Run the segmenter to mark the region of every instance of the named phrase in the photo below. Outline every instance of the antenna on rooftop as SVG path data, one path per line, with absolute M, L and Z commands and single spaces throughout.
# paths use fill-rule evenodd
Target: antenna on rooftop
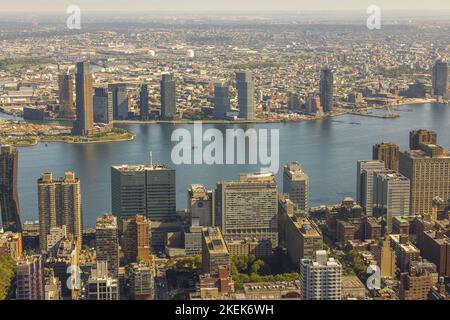
M 149 154 L 150 156 L 150 165 L 153 166 L 153 153 L 151 150 Z

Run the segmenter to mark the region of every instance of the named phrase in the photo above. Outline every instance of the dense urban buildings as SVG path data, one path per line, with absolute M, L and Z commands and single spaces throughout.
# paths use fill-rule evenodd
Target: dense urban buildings
M 5 145 L 0 147 L 0 209 L 3 228 L 8 231 L 17 232 L 21 232 L 20 210 L 19 205 L 18 184 L 18 149 Z
M 60 16 L 36 14 L 0 14 L 0 146 L 0 214 L 0 299 L 26 300 L 266 300 L 353 299 L 372 300 L 450 300 L 450 172 L 448 92 L 449 26 L 442 12 L 432 17 L 389 16 L 383 7 L 383 27 L 376 32 L 362 27 L 367 17 L 334 17 L 325 23 L 321 13 L 271 13 L 222 14 L 116 13 L 82 15 L 82 31 L 67 29 Z M 237 147 L 238 159 L 250 160 L 236 165 L 199 163 L 199 158 L 216 146 L 215 155 L 221 155 L 220 136 L 244 133 L 246 146 L 258 146 L 257 154 Z M 183 156 L 195 156 L 195 165 L 176 165 L 172 155 L 176 133 L 187 133 L 201 120 L 206 134 L 194 130 L 195 144 L 183 149 Z M 272 173 L 263 173 L 270 153 L 274 165 Z M 49 169 L 68 173 L 55 179 Z M 181 134 L 186 145 L 194 137 Z M 149 164 L 141 163 L 151 149 Z M 217 133 L 212 142 L 207 139 L 211 132 Z M 268 142 L 263 138 L 266 132 L 272 134 Z M 153 164 L 153 152 L 161 162 Z M 353 167 L 358 159 L 356 181 Z

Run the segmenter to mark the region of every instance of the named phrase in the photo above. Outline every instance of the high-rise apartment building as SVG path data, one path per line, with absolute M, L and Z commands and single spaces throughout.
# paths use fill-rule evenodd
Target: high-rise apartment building
M 445 96 L 448 94 L 449 80 L 449 66 L 447 61 L 443 60 L 439 60 L 434 63 L 432 74 L 432 88 L 434 96 Z
M 76 120 L 73 127 L 73 134 L 82 136 L 86 136 L 92 134 L 94 129 L 93 120 L 93 79 L 90 67 L 90 63 L 87 61 L 77 63 L 76 82 Z
M 303 171 L 301 165 L 297 162 L 291 162 L 284 166 L 283 181 L 283 192 L 288 194 L 290 200 L 296 205 L 298 209 L 306 212 L 308 210 L 309 198 L 309 178 L 307 174 Z
M 409 146 L 411 150 L 420 150 L 421 148 L 421 144 L 426 144 L 424 145 L 431 144 L 437 144 L 437 133 L 433 131 L 424 129 L 417 129 L 419 130 L 414 130 L 410 131 L 409 136 Z
M 427 138 L 422 140 L 430 141 L 432 144 L 419 143 L 419 149 L 413 149 L 400 152 L 399 161 L 399 172 L 411 181 L 411 188 L 410 211 L 410 215 L 421 214 L 433 214 L 433 200 L 437 197 L 444 199 L 450 199 L 450 155 L 449 151 L 440 146 L 433 144 L 436 138 L 429 139 L 429 134 Z M 416 147 L 415 142 L 413 147 Z
M 255 93 L 252 71 L 237 71 L 236 74 L 236 86 L 238 94 L 239 118 L 248 119 L 255 119 Z
M 73 172 L 66 172 L 65 177 L 53 179 L 52 172 L 45 172 L 38 181 L 38 194 L 39 224 L 40 232 L 39 237 L 41 250 L 46 251 L 49 249 L 47 245 L 47 236 L 52 228 L 57 227 L 66 226 L 69 237 L 75 241 L 81 247 L 82 235 L 82 214 L 81 201 L 80 182 Z
M 228 84 L 224 83 L 217 83 L 215 84 L 214 95 L 214 110 L 213 114 L 215 118 L 220 119 L 225 119 L 227 113 L 231 111 L 230 99 L 229 92 L 229 88 Z
M 113 116 L 113 120 L 124 120 L 128 119 L 129 104 L 129 97 L 126 84 L 122 84 L 110 84 L 108 89 L 112 92 Z
M 316 252 L 316 256 L 315 260 L 309 259 L 302 259 L 300 263 L 300 292 L 302 300 L 340 300 L 342 293 L 342 265 L 333 258 L 328 258 L 327 251 L 321 250 Z
M 143 120 L 148 120 L 149 118 L 149 106 L 148 85 L 146 84 L 141 84 L 140 89 L 140 98 L 139 102 L 140 112 L 140 119 Z
M 217 216 L 216 225 L 220 226 L 226 241 L 237 240 L 252 238 L 270 246 L 269 250 L 275 248 L 278 244 L 278 196 L 276 183 L 273 174 L 267 173 L 255 173 L 253 174 L 241 174 L 239 181 L 230 182 L 222 181 L 218 182 L 217 187 Z
M 409 272 L 402 273 L 400 276 L 399 291 L 399 300 L 428 300 L 431 289 L 438 283 L 438 274 L 436 270 L 436 266 L 432 263 L 425 261 L 413 261 L 410 267 Z
M 324 112 L 331 112 L 333 108 L 334 102 L 334 78 L 333 73 L 330 69 L 326 68 L 321 71 L 320 82 L 320 97 L 321 105 L 322 107 Z
M 119 262 L 119 249 L 118 228 L 117 217 L 110 215 L 104 214 L 97 218 L 96 225 L 96 256 L 97 262 L 106 262 L 107 264 L 108 271 L 113 278 L 117 278 L 118 274 Z
M 103 123 L 108 124 L 113 121 L 113 95 L 107 88 L 99 87 L 94 89 L 93 105 L 94 115 L 94 121 L 97 123 Z
M 385 169 L 385 165 L 383 161 L 375 160 L 365 160 L 363 161 L 357 161 L 357 201 L 365 210 L 367 215 L 371 216 L 373 212 L 373 172 L 378 171 Z
M 387 170 L 375 171 L 373 178 L 373 202 L 376 214 L 385 216 L 386 222 L 386 228 L 389 233 L 392 233 L 393 218 L 395 217 L 408 216 L 410 207 L 410 180 L 395 171 L 385 169 Z
M 24 256 L 17 262 L 16 279 L 16 300 L 40 300 L 44 299 L 44 262 L 41 255 L 34 255 L 32 256 Z
M 230 255 L 220 229 L 216 227 L 209 227 L 203 228 L 202 235 L 202 270 L 203 274 L 217 275 L 219 271 L 219 267 L 223 266 L 230 267 Z
M 3 229 L 6 231 L 19 232 L 21 231 L 20 211 L 19 205 L 18 184 L 18 150 L 10 146 L 1 146 L 0 151 L 0 209 Z
M 373 146 L 373 160 L 379 160 L 384 162 L 386 168 L 394 171 L 398 171 L 399 155 L 399 148 L 396 144 L 389 142 L 383 142 Z
M 150 257 L 151 223 L 144 215 L 136 215 L 122 219 L 122 249 L 127 263 L 138 262 L 141 260 L 148 260 Z
M 164 220 L 175 216 L 176 212 L 176 187 L 175 170 L 166 165 L 150 164 L 145 165 L 124 165 L 111 167 L 112 213 L 118 217 L 132 216 L 138 214 L 144 214 L 149 220 Z
M 173 74 L 164 74 L 160 83 L 161 99 L 161 118 L 164 120 L 173 120 L 176 116 L 176 82 Z
M 73 93 L 74 95 L 73 75 L 64 73 L 58 76 L 59 96 L 60 109 L 59 112 L 60 117 L 68 118 L 70 119 L 75 116 L 74 99 Z

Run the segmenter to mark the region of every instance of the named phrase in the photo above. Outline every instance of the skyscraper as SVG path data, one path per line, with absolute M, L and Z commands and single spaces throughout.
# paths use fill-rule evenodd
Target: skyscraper
M 239 118 L 248 119 L 255 119 L 255 93 L 254 84 L 251 71 L 237 71 L 236 74 L 236 86 L 238 94 Z
M 262 244 L 268 246 L 265 251 L 268 253 L 278 245 L 278 195 L 277 188 L 274 176 L 269 173 L 256 173 L 254 174 L 241 174 L 239 181 L 230 182 L 222 181 L 218 182 L 217 187 L 217 214 L 216 225 L 220 226 L 226 241 L 237 240 L 244 240 L 247 238 L 252 238 L 257 240 Z
M 127 217 L 122 220 L 122 248 L 124 253 L 125 259 L 127 263 L 138 262 L 141 260 L 148 260 L 150 257 L 151 224 L 145 216 L 141 215 L 137 215 L 132 217 Z
M 433 214 L 433 198 L 438 197 L 445 199 L 450 199 L 450 155 L 449 151 L 433 143 L 430 144 L 420 143 L 419 148 L 400 152 L 399 157 L 399 172 L 411 181 L 410 214 Z M 433 142 L 437 139 L 433 138 L 431 142 Z
M 128 119 L 129 99 L 127 88 L 125 84 L 110 84 L 108 89 L 112 92 L 113 110 L 113 116 L 114 120 L 124 120 Z
M 176 114 L 176 82 L 174 78 L 173 74 L 164 74 L 161 81 L 160 85 L 161 97 L 161 118 L 164 120 L 171 120 L 175 118 Z
M 148 85 L 146 84 L 141 84 L 140 89 L 140 100 L 139 104 L 140 110 L 140 119 L 143 120 L 148 120 L 149 116 L 149 104 L 148 89 Z
M 409 145 L 411 150 L 420 150 L 421 148 L 421 144 L 437 144 L 437 133 L 433 131 L 424 129 L 417 129 L 419 130 L 414 130 L 410 131 L 409 138 Z
M 303 171 L 301 165 L 297 162 L 290 162 L 284 167 L 283 182 L 283 192 L 288 194 L 290 200 L 296 205 L 299 210 L 306 211 L 308 210 L 309 194 L 309 178 L 307 174 Z
M 330 69 L 326 68 L 321 71 L 320 82 L 320 96 L 321 106 L 323 107 L 323 111 L 326 112 L 331 112 L 333 107 L 334 101 L 333 94 L 334 96 L 334 77 L 332 72 Z
M 378 214 L 386 215 L 386 227 L 388 232 L 392 233 L 392 226 L 393 218 L 397 216 L 409 216 L 410 198 L 410 180 L 395 171 L 387 170 L 374 171 L 373 184 L 373 204 Z
M 112 93 L 106 88 L 101 88 L 99 87 L 94 89 L 93 105 L 94 115 L 94 121 L 97 123 L 103 123 L 108 124 L 113 121 L 113 97 Z
M 229 92 L 229 88 L 228 84 L 220 83 L 216 83 L 215 85 L 214 96 L 215 105 L 214 106 L 214 117 L 218 119 L 224 119 L 229 111 L 231 110 Z
M 112 213 L 116 216 L 121 218 L 138 214 L 145 214 L 148 219 L 153 220 L 162 220 L 172 217 L 176 214 L 176 187 L 175 170 L 165 165 L 150 164 L 146 165 L 124 165 L 111 167 Z
M 448 62 L 444 60 L 439 60 L 434 63 L 432 74 L 432 88 L 434 96 L 445 96 L 448 94 L 449 78 L 449 69 Z
M 21 232 L 20 212 L 19 205 L 19 198 L 17 189 L 18 169 L 18 150 L 10 146 L 1 146 L 0 153 L 0 207 L 3 229 L 7 231 L 17 232 Z
M 97 262 L 106 262 L 108 271 L 113 278 L 117 278 L 118 274 L 119 262 L 119 247 L 118 230 L 117 217 L 110 215 L 104 214 L 97 218 L 96 225 L 96 256 Z
M 38 197 L 39 219 L 39 233 L 40 247 L 43 252 L 49 249 L 47 245 L 47 236 L 52 228 L 57 227 L 66 226 L 69 237 L 75 241 L 80 248 L 82 237 L 82 214 L 81 203 L 80 182 L 73 172 L 66 172 L 65 177 L 54 179 L 51 172 L 45 172 L 38 181 Z
M 399 148 L 396 144 L 389 142 L 382 142 L 381 144 L 377 144 L 373 146 L 373 155 L 372 160 L 379 160 L 384 162 L 386 168 L 394 171 L 398 171 L 398 158 Z
M 357 201 L 365 210 L 367 215 L 372 215 L 373 207 L 373 175 L 374 171 L 379 171 L 385 169 L 384 161 L 374 160 L 365 160 L 363 161 L 357 161 Z
M 75 135 L 86 136 L 92 134 L 94 129 L 93 124 L 93 80 L 89 62 L 87 61 L 77 63 L 76 82 L 76 120 L 74 123 L 73 132 Z
M 328 253 L 324 250 L 316 251 L 316 260 L 308 259 L 302 259 L 300 263 L 300 292 L 302 300 L 340 300 L 342 293 L 342 265 L 333 258 L 328 258 Z
M 60 109 L 59 114 L 60 116 L 66 118 L 73 118 L 75 115 L 74 105 L 73 90 L 73 78 L 71 74 L 61 74 L 58 76 L 59 96 Z

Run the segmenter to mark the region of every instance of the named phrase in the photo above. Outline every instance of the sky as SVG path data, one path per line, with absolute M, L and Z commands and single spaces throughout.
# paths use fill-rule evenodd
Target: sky
M 14 1 L 6 0 L 0 0 L 0 12 L 64 12 L 69 5 L 78 5 L 82 10 L 89 11 L 198 11 L 314 11 L 318 10 L 335 11 L 365 11 L 368 6 L 372 5 L 376 5 L 380 6 L 382 10 L 391 11 L 396 10 L 411 11 L 426 10 L 435 11 L 450 10 L 450 0 L 18 0 Z

